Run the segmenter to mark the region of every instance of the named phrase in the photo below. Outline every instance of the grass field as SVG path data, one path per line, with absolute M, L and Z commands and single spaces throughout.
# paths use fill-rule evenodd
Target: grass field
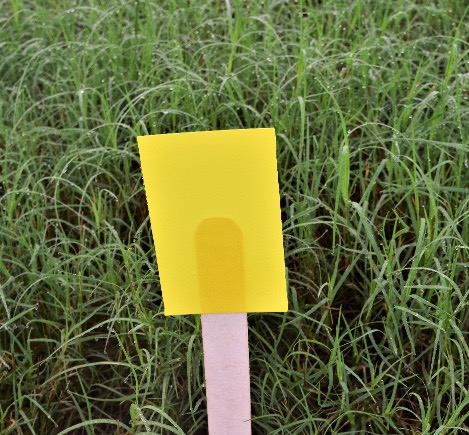
M 254 434 L 367 433 L 439 434 L 469 432 L 469 345 L 469 169 L 469 56 L 467 3 L 459 0 L 213 1 L 113 1 L 9 0 L 0 3 L 0 434 L 207 433 L 200 320 L 198 316 L 165 317 L 136 141 L 136 135 L 217 129 L 276 127 L 288 287 L 289 313 L 249 314 L 253 428 Z

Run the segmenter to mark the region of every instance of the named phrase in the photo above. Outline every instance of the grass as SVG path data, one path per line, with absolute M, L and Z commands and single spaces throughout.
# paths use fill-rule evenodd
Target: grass
M 249 314 L 253 427 L 254 434 L 363 433 L 442 434 L 468 432 L 469 400 L 468 292 L 469 286 L 468 8 L 462 1 L 372 0 L 227 2 L 167 1 L 6 1 L 0 7 L 0 434 L 207 433 L 200 322 L 198 316 L 164 317 L 153 243 L 139 164 L 136 136 L 157 133 L 273 126 L 277 130 L 278 161 L 290 309 L 288 313 Z

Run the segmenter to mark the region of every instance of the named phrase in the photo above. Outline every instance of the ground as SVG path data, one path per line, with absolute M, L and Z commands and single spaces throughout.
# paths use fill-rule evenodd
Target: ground
M 275 126 L 289 302 L 288 313 L 249 314 L 249 327 L 253 429 L 255 434 L 363 433 L 446 434 L 469 429 L 468 364 L 469 227 L 468 124 L 469 75 L 468 8 L 464 1 L 388 0 L 232 1 L 116 1 L 9 0 L 0 6 L 0 434 L 207 433 L 200 318 L 196 316 L 165 317 L 136 141 L 138 134 Z

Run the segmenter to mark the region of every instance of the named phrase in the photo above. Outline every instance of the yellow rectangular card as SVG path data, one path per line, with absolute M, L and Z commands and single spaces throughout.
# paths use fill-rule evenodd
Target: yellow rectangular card
M 142 170 L 153 235 L 166 315 L 241 312 L 282 312 L 288 310 L 276 152 L 275 130 L 271 128 L 231 130 L 139 136 L 138 143 Z

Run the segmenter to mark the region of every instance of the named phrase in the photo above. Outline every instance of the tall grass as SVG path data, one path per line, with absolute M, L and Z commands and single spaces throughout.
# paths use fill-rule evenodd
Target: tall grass
M 257 434 L 358 433 L 400 433 L 447 434 L 469 429 L 468 264 L 469 218 L 468 135 L 468 9 L 462 1 L 373 0 L 227 2 L 167 1 L 8 1 L 0 6 L 0 434 L 207 433 L 200 321 L 197 316 L 164 317 L 157 268 L 136 145 L 136 135 L 216 129 L 276 127 L 290 311 L 284 314 L 249 314 L 253 428 Z

